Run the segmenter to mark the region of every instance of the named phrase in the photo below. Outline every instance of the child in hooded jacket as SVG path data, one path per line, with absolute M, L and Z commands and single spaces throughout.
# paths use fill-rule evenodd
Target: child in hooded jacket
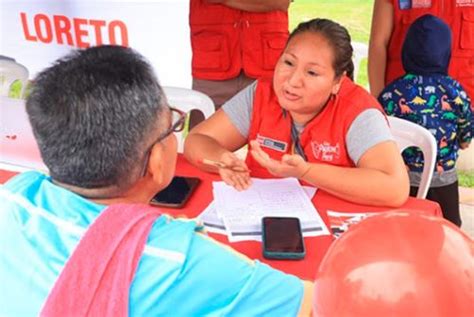
M 459 197 L 457 173 L 455 168 L 459 149 L 464 149 L 468 147 L 472 137 L 474 125 L 470 98 L 458 81 L 447 75 L 451 54 L 451 31 L 446 23 L 434 16 L 428 14 L 420 17 L 409 27 L 402 49 L 402 60 L 404 69 L 406 73 L 388 85 L 380 94 L 378 99 L 388 115 L 397 117 L 411 121 L 424 127 L 432 133 L 437 141 L 438 149 L 435 169 L 428 193 L 426 198 L 437 202 L 441 205 L 444 217 L 460 227 L 461 221 L 459 209 Z M 418 149 L 413 147 L 406 149 L 403 153 L 403 157 L 408 168 L 411 188 L 410 195 L 415 196 L 419 186 L 424 162 L 422 152 Z

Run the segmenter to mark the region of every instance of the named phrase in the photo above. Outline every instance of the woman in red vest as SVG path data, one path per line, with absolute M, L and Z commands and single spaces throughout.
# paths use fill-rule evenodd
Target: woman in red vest
M 401 62 L 401 49 L 407 31 L 410 25 L 419 17 L 426 14 L 431 14 L 440 18 L 450 27 L 452 34 L 452 55 L 448 72 L 449 76 L 459 81 L 467 92 L 471 100 L 474 98 L 474 0 L 375 0 L 372 23 L 372 27 L 369 46 L 369 61 L 368 68 L 371 93 L 377 97 L 385 86 L 405 73 Z
M 186 141 L 184 154 L 194 164 L 206 170 L 219 173 L 224 181 L 239 190 L 245 190 L 251 183 L 250 177 L 293 177 L 351 201 L 375 205 L 398 206 L 404 203 L 408 196 L 408 179 L 402 158 L 392 137 L 384 114 L 376 99 L 352 81 L 353 72 L 352 51 L 349 34 L 345 28 L 332 21 L 324 19 L 315 19 L 300 24 L 290 36 L 284 51 L 276 66 L 273 78 L 262 78 L 236 95 L 211 117 L 192 130 Z M 250 142 L 251 148 L 245 162 L 236 157 L 233 152 Z M 221 167 L 214 167 L 204 164 L 204 158 L 220 162 Z

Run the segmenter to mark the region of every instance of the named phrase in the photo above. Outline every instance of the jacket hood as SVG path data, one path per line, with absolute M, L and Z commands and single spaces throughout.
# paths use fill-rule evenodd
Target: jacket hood
M 451 46 L 452 38 L 451 31 L 448 25 L 440 19 L 432 15 L 427 14 L 416 19 L 410 27 L 405 38 L 402 49 L 402 61 L 405 72 L 422 75 L 435 74 L 440 74 L 447 75 L 451 54 Z

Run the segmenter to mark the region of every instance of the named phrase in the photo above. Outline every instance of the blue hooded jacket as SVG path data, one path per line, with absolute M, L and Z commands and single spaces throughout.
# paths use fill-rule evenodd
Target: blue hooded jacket
M 452 38 L 451 31 L 448 25 L 439 18 L 429 14 L 420 17 L 412 23 L 408 31 L 402 47 L 402 61 L 404 69 L 407 73 L 422 75 L 437 74 L 448 75 L 448 68 L 451 56 L 451 48 Z
M 472 137 L 474 124 L 470 104 L 470 100 L 465 91 L 457 81 L 447 75 L 451 54 L 452 35 L 448 25 L 438 18 L 432 15 L 423 15 L 413 22 L 408 31 L 402 49 L 402 61 L 406 74 L 398 78 L 387 86 L 381 93 L 378 99 L 388 115 L 394 116 L 417 123 L 430 131 L 436 139 L 438 148 L 436 168 L 431 185 L 433 187 L 445 186 L 455 182 L 457 178 L 455 168 L 455 164 L 458 157 L 459 144 L 470 142 Z M 416 148 L 408 148 L 403 153 L 403 157 L 410 170 L 410 181 L 412 186 L 418 186 L 420 177 L 424 164 L 423 156 L 420 150 Z

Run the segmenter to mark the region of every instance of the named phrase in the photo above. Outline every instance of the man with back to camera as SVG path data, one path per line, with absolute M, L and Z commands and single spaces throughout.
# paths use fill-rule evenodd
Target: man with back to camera
M 157 192 L 168 185 L 173 175 L 176 161 L 176 139 L 173 133 L 183 127 L 183 115 L 168 106 L 162 90 L 148 62 L 132 49 L 115 46 L 101 46 L 73 52 L 39 74 L 35 79 L 27 104 L 27 112 L 44 161 L 50 172 L 50 176 L 34 171 L 26 172 L 16 176 L 0 188 L 0 281 L 0 315 L 19 316 L 39 315 L 66 263 L 71 258 L 86 230 L 109 209 L 119 203 L 146 204 Z M 194 221 L 174 219 L 162 214 L 153 223 L 145 245 L 155 251 L 142 253 L 132 280 L 129 284 L 128 314 L 137 316 L 178 315 L 261 315 L 271 313 L 277 315 L 309 314 L 312 285 L 231 251 L 199 232 L 200 228 Z M 103 254 L 90 254 L 90 258 L 100 258 Z M 77 299 L 85 295 L 72 292 Z M 120 259 L 125 266 L 128 259 Z M 137 212 L 144 208 L 137 205 Z

